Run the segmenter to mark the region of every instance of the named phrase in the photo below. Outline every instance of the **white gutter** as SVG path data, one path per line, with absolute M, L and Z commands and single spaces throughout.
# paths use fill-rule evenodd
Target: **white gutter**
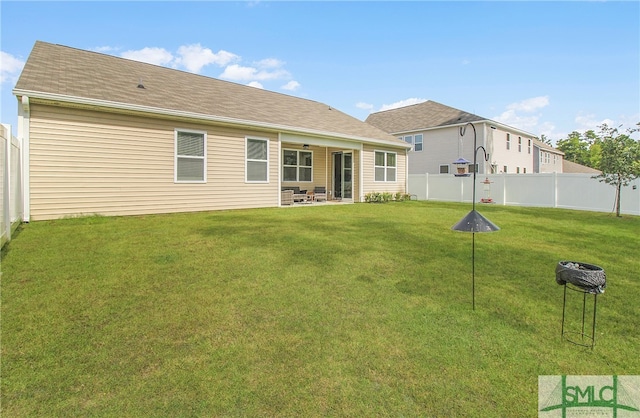
M 346 135 L 334 132 L 304 128 L 294 127 L 286 125 L 255 121 L 219 116 L 210 115 L 192 112 L 174 110 L 126 103 L 57 94 L 19 89 L 14 89 L 13 94 L 17 96 L 29 96 L 32 100 L 36 99 L 61 102 L 88 106 L 155 114 L 166 116 L 188 118 L 235 125 L 241 125 L 254 128 L 259 128 L 278 131 L 279 132 L 298 133 L 358 141 L 370 143 L 383 144 L 389 146 L 404 147 L 402 143 L 395 144 L 389 141 L 374 138 Z

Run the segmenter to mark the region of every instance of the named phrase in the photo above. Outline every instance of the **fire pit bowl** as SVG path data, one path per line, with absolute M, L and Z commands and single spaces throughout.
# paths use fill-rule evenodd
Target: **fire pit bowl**
M 556 267 L 556 282 L 560 285 L 565 285 L 568 283 L 589 293 L 597 294 L 604 293 L 606 286 L 606 275 L 604 271 L 601 267 L 594 265 L 580 262 L 570 261 L 560 261 Z

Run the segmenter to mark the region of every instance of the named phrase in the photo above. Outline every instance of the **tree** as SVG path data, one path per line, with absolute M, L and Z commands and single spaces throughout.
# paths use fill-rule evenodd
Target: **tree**
M 587 138 L 577 131 L 573 131 L 566 139 L 557 140 L 557 149 L 565 153 L 564 159 L 573 162 L 584 165 L 588 165 L 589 161 L 589 148 L 590 144 Z
M 550 146 L 553 146 L 551 139 L 549 139 L 546 135 L 542 134 L 539 140 L 544 143 Z
M 633 180 L 640 177 L 640 142 L 630 137 L 633 133 L 640 130 L 640 123 L 637 123 L 638 128 L 631 128 L 627 129 L 627 133 L 619 133 L 618 128 L 612 128 L 605 124 L 599 126 L 600 132 L 600 142 L 601 156 L 600 169 L 603 173 L 593 178 L 598 178 L 600 182 L 604 182 L 614 186 L 616 190 L 615 198 L 616 212 L 616 216 L 620 218 L 620 196 L 621 188 L 628 185 Z

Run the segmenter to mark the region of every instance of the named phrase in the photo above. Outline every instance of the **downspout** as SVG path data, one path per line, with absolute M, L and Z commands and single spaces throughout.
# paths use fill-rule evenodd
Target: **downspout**
M 22 170 L 21 183 L 23 203 L 22 218 L 23 222 L 30 222 L 30 108 L 29 97 L 23 95 L 18 106 L 18 139 L 21 145 L 22 163 Z
M 408 188 L 409 164 L 409 150 L 405 148 L 405 179 L 404 194 L 406 194 L 409 192 Z
M 277 162 L 278 168 L 278 174 L 277 178 L 278 182 L 277 203 L 277 206 L 280 207 L 282 206 L 282 199 L 281 195 L 282 191 L 282 167 L 281 163 L 282 153 L 282 142 L 281 133 L 278 133 L 278 148 L 277 146 L 278 152 Z
M 359 191 L 358 202 L 363 202 L 364 200 L 364 172 L 363 174 L 364 168 L 364 155 L 363 149 L 364 151 L 364 147 L 363 143 L 360 143 L 359 154 Z

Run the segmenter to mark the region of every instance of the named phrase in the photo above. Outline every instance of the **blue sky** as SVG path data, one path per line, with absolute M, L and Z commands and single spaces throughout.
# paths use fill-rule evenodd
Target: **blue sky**
M 140 60 L 326 103 L 364 121 L 370 112 L 431 99 L 556 141 L 574 130 L 594 129 L 604 121 L 611 126 L 633 127 L 640 119 L 640 1 L 616 2 L 458 2 L 291 2 L 287 1 L 229 2 L 81 2 L 21 2 L 0 1 L 0 37 L 2 92 L 0 122 L 16 125 L 17 104 L 11 92 L 35 41 L 40 40 Z

